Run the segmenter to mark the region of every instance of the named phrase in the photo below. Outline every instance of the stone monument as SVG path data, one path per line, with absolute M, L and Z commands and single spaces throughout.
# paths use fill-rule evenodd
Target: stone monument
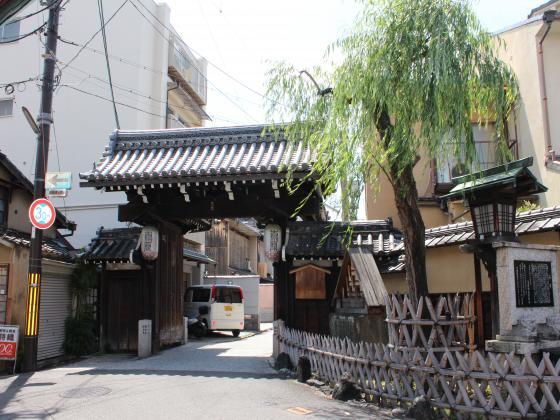
M 513 352 L 519 354 L 535 353 L 545 349 L 560 348 L 560 313 L 558 264 L 559 246 L 530 244 L 524 244 L 513 242 L 493 242 L 493 246 L 496 251 L 496 264 L 499 314 L 499 333 L 494 340 L 486 341 L 486 350 L 496 352 Z

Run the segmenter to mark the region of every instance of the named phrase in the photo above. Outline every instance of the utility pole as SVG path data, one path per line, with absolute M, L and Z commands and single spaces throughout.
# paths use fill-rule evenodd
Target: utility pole
M 40 109 L 37 121 L 40 131 L 37 137 L 37 143 L 34 188 L 34 200 L 45 197 L 45 173 L 47 169 L 48 153 L 50 137 L 50 127 L 53 121 L 52 116 L 52 105 L 56 59 L 60 5 L 61 0 L 47 0 L 51 3 L 47 27 L 47 36 L 45 50 Z M 42 269 L 42 250 L 43 230 L 33 227 L 31 237 L 28 276 L 28 291 L 24 337 L 23 371 L 31 371 L 36 370 L 37 364 L 38 333 L 39 321 L 40 290 Z

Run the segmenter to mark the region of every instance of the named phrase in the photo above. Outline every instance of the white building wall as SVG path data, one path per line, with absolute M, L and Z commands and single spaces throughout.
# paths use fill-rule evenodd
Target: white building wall
M 109 85 L 101 80 L 108 80 L 104 55 L 86 49 L 65 69 L 65 65 L 80 48 L 59 41 L 57 54 L 59 68 L 63 68 L 61 86 L 55 91 L 53 104 L 57 143 L 52 129 L 48 165 L 49 171 L 70 171 L 73 177 L 72 189 L 65 199 L 53 198 L 53 203 L 78 224 L 78 232 L 68 239 L 77 247 L 86 246 L 100 225 L 108 228 L 118 226 L 117 205 L 126 201 L 125 194 L 120 192 L 105 193 L 88 188 L 79 188 L 79 172 L 87 171 L 100 156 L 115 126 L 112 104 L 107 101 L 72 90 L 67 85 L 110 99 Z M 116 100 L 130 106 L 117 105 L 121 129 L 149 129 L 164 128 L 167 92 L 168 44 L 128 1 L 106 27 L 109 55 L 120 58 L 110 60 Z M 35 137 L 21 113 L 21 105 L 29 108 L 33 115 L 37 115 L 40 97 L 38 82 L 30 82 L 17 86 L 13 95 L 8 95 L 0 88 L 0 98 L 14 97 L 14 116 L 0 118 L 0 148 L 31 180 L 34 176 Z M 0 45 L 0 84 L 34 77 L 42 73 L 42 59 L 43 47 L 37 36 L 35 35 L 12 44 Z M 90 1 L 69 2 L 61 15 L 59 32 L 62 39 L 83 44 L 100 28 L 96 2 Z M 170 11 L 168 5 L 157 5 L 151 0 L 139 0 L 160 20 L 168 25 Z M 21 22 L 20 34 L 26 33 L 38 27 L 48 15 L 44 13 Z M 106 21 L 118 9 L 123 0 L 104 0 L 104 10 Z M 88 46 L 102 53 L 103 47 L 100 32 Z M 138 7 L 166 37 L 168 33 L 142 7 Z M 20 14 L 22 15 L 37 10 L 40 6 L 37 0 Z M 151 100 L 126 91 L 131 90 L 144 96 L 156 99 Z M 153 69 L 145 70 L 122 61 Z M 138 108 L 146 112 L 139 111 L 130 107 Z

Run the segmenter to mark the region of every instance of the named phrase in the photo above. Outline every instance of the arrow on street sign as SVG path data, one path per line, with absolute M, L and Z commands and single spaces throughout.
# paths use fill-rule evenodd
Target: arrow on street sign
M 72 172 L 47 172 L 45 179 L 45 188 L 48 190 L 67 190 L 71 189 L 72 185 Z

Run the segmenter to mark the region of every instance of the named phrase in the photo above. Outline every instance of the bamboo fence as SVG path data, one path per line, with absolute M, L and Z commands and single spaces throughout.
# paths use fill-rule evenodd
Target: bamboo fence
M 437 298 L 421 297 L 417 306 L 413 304 L 408 295 L 392 295 L 386 297 L 386 308 L 389 339 L 389 344 L 396 349 L 408 349 L 412 348 L 429 349 L 435 352 L 465 350 L 467 349 L 471 351 L 475 349 L 474 338 L 475 317 L 474 308 L 474 293 L 459 293 L 441 296 Z
M 552 410 L 560 410 L 560 361 L 554 363 L 548 353 L 538 356 L 489 353 L 464 347 L 458 338 L 470 336 L 468 324 L 472 322 L 472 296 L 464 296 L 459 299 L 446 297 L 448 316 L 441 298 L 435 306 L 425 300 L 432 322 L 442 316 L 446 322 L 429 323 L 388 323 L 396 328 L 390 340 L 398 339 L 395 344 L 356 343 L 348 339 L 312 334 L 287 328 L 282 321 L 275 321 L 274 330 L 277 351 L 287 353 L 295 366 L 302 355 L 308 357 L 314 372 L 320 377 L 335 384 L 346 371 L 350 374 L 358 387 L 374 401 L 410 404 L 419 396 L 426 396 L 434 407 L 443 411 L 447 417 L 451 412 L 458 418 L 536 418 Z M 414 308 L 402 297 L 391 296 L 387 308 L 388 318 L 402 316 L 407 319 L 422 320 L 414 317 L 422 313 L 421 304 Z M 465 317 L 465 322 L 454 324 L 446 321 Z M 425 347 L 414 347 L 414 343 L 426 343 Z M 431 330 L 427 336 L 424 331 L 426 327 Z M 405 343 L 413 343 L 409 348 Z M 452 345 L 446 349 L 444 344 Z

